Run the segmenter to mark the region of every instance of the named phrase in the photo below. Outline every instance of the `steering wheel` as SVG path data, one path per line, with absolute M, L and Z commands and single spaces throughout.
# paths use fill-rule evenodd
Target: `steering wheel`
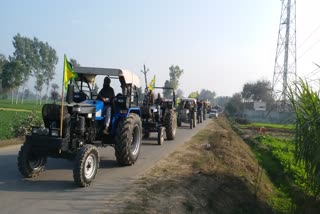
M 90 99 L 90 98 L 85 92 L 81 90 L 82 91 L 78 91 L 82 94 L 85 95 L 86 100 Z

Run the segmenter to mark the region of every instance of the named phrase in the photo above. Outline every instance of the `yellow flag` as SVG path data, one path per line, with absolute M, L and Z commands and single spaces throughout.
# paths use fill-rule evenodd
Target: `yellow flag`
M 194 91 L 196 92 L 191 92 L 188 97 L 191 98 L 197 98 L 198 96 L 198 91 Z
M 154 90 L 153 89 L 155 86 L 155 75 L 151 80 L 148 85 L 148 89 L 150 90 Z
M 66 56 L 64 56 L 64 88 L 67 90 L 69 80 L 73 78 L 76 78 L 77 76 L 77 75 L 73 70 L 70 63 L 67 60 Z

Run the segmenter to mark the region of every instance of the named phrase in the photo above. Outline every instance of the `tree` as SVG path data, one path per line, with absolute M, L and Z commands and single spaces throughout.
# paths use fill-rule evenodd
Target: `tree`
M 242 97 L 240 93 L 235 93 L 231 98 L 227 105 L 226 104 L 225 110 L 230 114 L 234 114 L 239 112 L 242 111 L 243 107 Z
M 231 97 L 225 96 L 218 96 L 220 97 L 216 97 L 214 101 L 215 104 L 221 107 L 225 107 L 228 102 L 230 101 Z
M 1 74 L 2 80 L 1 78 L 2 83 L 2 87 L 4 91 L 10 91 L 11 89 L 12 95 L 12 104 L 13 102 L 13 98 L 14 90 L 17 90 L 20 85 L 24 82 L 26 78 L 24 75 L 24 66 L 18 61 L 11 61 L 7 63 L 2 67 L 2 76 Z M 17 95 L 19 94 L 17 93 L 16 93 Z
M 37 90 L 38 96 L 40 99 L 42 90 L 44 82 L 47 86 L 47 92 L 48 94 L 48 89 L 51 81 L 54 77 L 55 73 L 55 67 L 58 61 L 58 56 L 57 58 L 56 52 L 47 42 L 43 42 L 35 37 L 32 39 L 26 37 L 22 37 L 19 33 L 13 39 L 13 46 L 15 47 L 15 51 L 12 58 L 13 60 L 21 62 L 24 68 L 23 74 L 26 78 L 26 81 L 31 74 L 35 75 L 36 80 L 35 89 Z
M 262 80 L 258 80 L 257 82 L 253 83 L 246 83 L 243 87 L 241 94 L 245 101 L 251 101 L 249 100 L 257 101 L 261 101 L 266 102 L 269 107 L 274 103 L 274 99 L 272 97 L 271 85 L 270 81 Z
M 41 41 L 39 41 L 35 36 L 33 40 L 34 47 L 36 47 L 35 51 L 39 54 L 36 55 L 38 58 L 36 62 L 34 67 L 33 67 L 35 75 L 37 79 L 36 83 L 36 87 L 35 87 L 39 94 L 39 97 L 41 97 L 41 92 L 42 90 L 43 84 L 46 84 L 46 94 L 48 94 L 48 90 L 50 85 L 50 83 L 53 79 L 55 74 L 55 67 L 58 62 L 58 58 L 56 54 L 56 52 L 47 42 L 45 43 Z M 46 101 L 48 100 L 48 96 L 45 97 L 47 97 Z M 41 101 L 40 99 L 40 103 L 41 105 Z
M 177 89 L 176 94 L 177 97 L 183 97 L 184 92 L 183 91 L 182 89 Z
M 216 95 L 217 94 L 213 91 L 208 90 L 206 89 L 202 89 L 199 95 L 198 94 L 198 99 L 205 101 L 207 100 L 211 102 L 209 103 L 214 103 L 214 99 Z
M 1 75 L 3 66 L 7 63 L 8 63 L 8 61 L 4 55 L 2 54 L 0 54 L 0 78 L 1 80 Z
M 76 59 L 70 58 L 70 60 L 69 60 L 72 65 L 72 67 L 79 67 L 80 65 L 77 61 Z
M 177 89 L 179 85 L 179 80 L 181 76 L 183 73 L 183 69 L 180 69 L 180 67 L 176 65 L 176 66 L 171 65 L 173 66 L 169 67 L 170 73 L 169 71 L 170 81 L 171 86 L 174 90 L 178 90 Z
M 51 85 L 52 89 L 50 95 L 51 98 L 54 102 L 55 104 L 56 100 L 58 100 L 60 96 L 57 90 L 59 87 L 59 85 L 55 83 L 54 83 Z
M 180 69 L 180 67 L 176 65 L 177 66 L 171 65 L 173 66 L 169 67 L 169 74 L 170 80 L 166 80 L 164 86 L 165 87 L 174 88 L 172 89 L 177 90 L 179 85 L 179 80 L 184 71 L 182 70 L 184 69 Z M 163 96 L 166 98 L 172 98 L 172 90 L 164 89 L 163 92 Z
M 8 61 L 4 55 L 2 54 L 0 54 L 0 80 L 2 83 L 1 78 L 2 80 L 2 73 L 3 67 L 7 62 L 8 64 Z M 2 87 L 0 83 L 0 93 L 2 91 Z
M 164 89 L 163 92 L 163 97 L 168 99 L 172 98 L 172 90 L 166 89 Z M 171 88 L 171 85 L 169 80 L 166 80 L 164 86 L 166 88 Z

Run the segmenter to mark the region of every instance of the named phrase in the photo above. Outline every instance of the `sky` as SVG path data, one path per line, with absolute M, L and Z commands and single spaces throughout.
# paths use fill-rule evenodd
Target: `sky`
M 0 4 L 0 52 L 8 57 L 13 54 L 12 37 L 18 33 L 27 37 L 36 37 L 42 41 L 48 42 L 57 52 L 59 59 L 56 69 L 56 79 L 52 82 L 62 83 L 63 55 L 77 60 L 82 66 L 128 69 L 140 76 L 143 87 L 144 81 L 141 71 L 144 64 L 149 68 L 148 79 L 156 75 L 156 85 L 162 86 L 169 77 L 169 66 L 177 65 L 184 70 L 179 86 L 183 91 L 185 96 L 194 91 L 204 89 L 216 92 L 217 96 L 228 96 L 241 91 L 244 84 L 262 79 L 272 81 L 281 8 L 281 0 L 232 0 L 224 1 L 218 0 L 128 0 L 119 1 L 103 0 L 58 0 L 52 1 L 30 0 L 26 1 L 10 0 L 3 0 Z M 312 79 L 319 78 L 319 71 L 312 73 L 316 68 L 313 62 L 320 64 L 320 0 L 297 0 L 297 76 L 307 76 Z

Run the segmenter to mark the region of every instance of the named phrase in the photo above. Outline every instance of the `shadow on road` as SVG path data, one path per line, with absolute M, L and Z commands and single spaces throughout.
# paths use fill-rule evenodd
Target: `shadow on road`
M 2 169 L 0 175 L 0 191 L 34 192 L 62 191 L 79 188 L 74 184 L 72 174 L 73 162 L 62 159 L 57 159 L 49 158 L 44 172 L 42 172 L 40 176 L 33 178 L 24 178 L 20 173 L 17 166 L 17 155 L 0 155 L 0 166 Z M 108 169 L 113 168 L 120 167 L 115 160 L 104 159 L 102 156 L 100 163 L 100 169 Z M 61 175 L 57 178 L 56 174 Z

